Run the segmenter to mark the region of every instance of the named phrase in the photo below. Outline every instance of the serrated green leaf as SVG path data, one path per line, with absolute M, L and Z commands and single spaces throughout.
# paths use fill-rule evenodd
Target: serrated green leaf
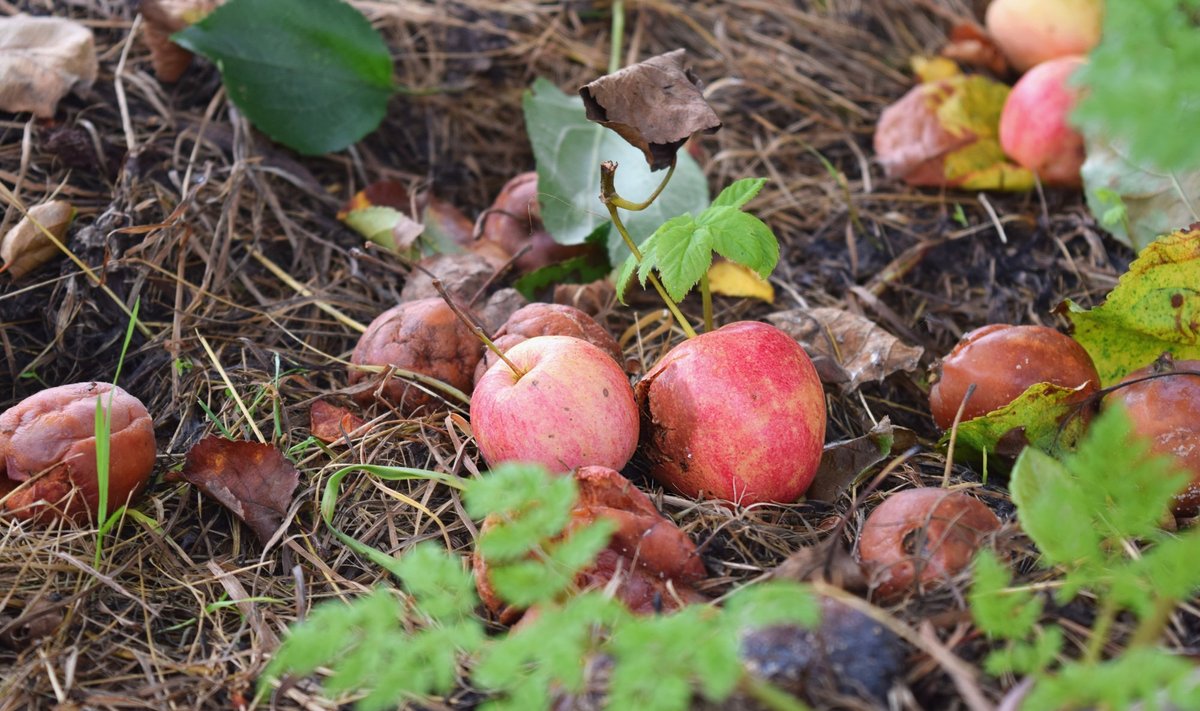
M 1191 599 L 1200 588 L 1200 565 L 1196 565 L 1200 557 L 1200 531 L 1192 529 L 1177 536 L 1164 538 L 1139 560 L 1132 565 L 1131 577 L 1144 582 L 1156 596 L 1176 601 Z
M 503 464 L 482 477 L 471 481 L 464 492 L 464 500 L 471 517 L 484 518 L 493 513 L 504 513 L 502 520 L 482 534 L 478 543 L 479 551 L 492 563 L 497 565 L 523 559 L 527 554 L 561 533 L 570 517 L 570 509 L 577 497 L 577 485 L 572 477 L 552 475 L 541 465 Z
M 1148 245 L 1120 279 L 1103 304 L 1089 311 L 1067 301 L 1067 315 L 1074 327 L 1073 337 L 1088 351 L 1106 388 L 1129 373 L 1150 364 L 1164 352 L 1171 352 L 1176 359 L 1200 359 L 1200 251 L 1200 230 L 1175 232 Z
M 1089 133 L 1121 137 L 1128 144 L 1132 157 L 1139 163 L 1156 165 L 1167 171 L 1200 167 L 1200 143 L 1194 140 L 1194 127 L 1200 120 L 1200 103 L 1194 99 L 1200 94 L 1200 39 L 1196 19 L 1200 4 L 1197 0 L 1142 0 L 1138 2 L 1105 2 L 1101 41 L 1089 54 L 1089 61 L 1073 78 L 1086 89 L 1071 118 Z M 1169 112 L 1147 110 L 1149 107 L 1173 107 Z
M 724 622 L 740 633 L 745 630 L 777 624 L 790 623 L 812 628 L 820 622 L 820 607 L 809 587 L 795 582 L 779 580 L 773 580 L 742 587 L 729 596 L 724 606 Z
M 984 548 L 975 556 L 973 569 L 974 575 L 969 597 L 971 613 L 979 629 L 989 636 L 995 638 L 1019 640 L 1028 637 L 1033 631 L 1040 617 L 1043 606 L 1041 599 L 1028 590 L 1010 588 L 1011 576 L 1009 568 L 1000 561 L 994 552 Z
M 779 245 L 772 230 L 757 217 L 731 207 L 716 207 L 708 209 L 697 218 L 697 222 L 707 227 L 712 235 L 712 249 L 727 259 L 752 269 L 764 279 L 768 278 L 778 262 L 779 256 Z
M 1101 557 L 1101 535 L 1094 527 L 1093 513 L 1087 506 L 1080 485 L 1065 466 L 1045 453 L 1033 448 L 1026 448 L 1017 459 L 1014 465 L 1009 485 L 1012 497 L 1018 508 L 1018 517 L 1022 527 L 1036 542 L 1048 564 L 1077 565 Z
M 651 255 L 644 254 L 638 273 L 643 285 L 652 267 L 658 271 L 663 286 L 672 299 L 679 302 L 696 285 L 712 264 L 712 235 L 706 227 L 696 225 L 689 214 L 680 219 L 672 220 L 656 233 L 655 249 Z
M 1039 679 L 1021 705 L 1022 711 L 1054 711 L 1067 708 L 1093 708 L 1128 709 L 1140 702 L 1151 708 L 1163 708 L 1167 700 L 1177 703 L 1178 708 L 1197 708 L 1200 703 L 1200 681 L 1191 662 L 1162 649 L 1152 648 L 1139 648 L 1130 650 L 1114 659 L 1095 664 L 1072 664 L 1064 666 L 1057 675 Z
M 736 181 L 725 188 L 713 201 L 709 208 L 724 207 L 741 208 L 756 196 L 767 181 L 763 178 L 745 178 Z
M 639 201 L 650 195 L 662 180 L 663 174 L 650 172 L 641 153 L 614 132 L 587 120 L 582 101 L 578 96 L 565 94 L 549 81 L 539 77 L 523 98 L 526 127 L 537 163 L 541 215 L 546 228 L 559 243 L 578 244 L 609 217 L 598 197 L 600 193 L 599 165 L 604 161 L 616 161 L 620 166 L 616 176 L 616 188 L 624 198 Z M 625 213 L 622 218 L 635 244 L 640 244 L 661 224 L 671 217 L 688 212 L 697 213 L 708 204 L 707 182 L 699 166 L 685 152 L 681 152 L 671 181 L 653 204 L 643 211 Z M 623 260 L 628 251 L 619 235 L 614 229 L 609 236 L 609 257 L 613 265 Z
M 1015 430 L 1022 432 L 1026 443 L 1043 451 L 1054 454 L 1069 451 L 1074 448 L 1086 425 L 1084 419 L 1078 415 L 1078 390 L 1045 383 L 1039 383 L 1031 386 L 1015 400 L 1002 408 L 959 424 L 956 435 L 956 456 L 963 459 L 976 459 L 982 455 L 995 453 L 1001 442 Z M 939 441 L 939 446 L 947 447 L 952 433 L 948 430 Z
M 464 567 L 461 557 L 449 553 L 443 548 L 431 542 L 424 542 L 419 544 L 402 557 L 399 563 L 399 575 L 408 592 L 419 601 L 419 609 L 434 620 L 448 624 L 470 615 L 479 603 L 473 577 Z
M 623 263 L 614 281 L 616 294 L 622 304 L 626 304 L 625 298 L 625 294 L 634 275 L 638 266 L 637 260 L 633 254 L 629 254 Z
M 315 155 L 343 149 L 379 126 L 385 114 L 388 101 L 394 91 L 391 58 L 383 40 L 361 13 L 340 0 L 232 0 L 213 11 L 203 20 L 171 36 L 176 43 L 217 63 L 230 98 L 258 128 L 275 140 L 306 154 Z
M 660 225 L 655 231 L 639 248 L 641 255 L 641 260 L 637 267 L 637 271 L 640 283 L 644 286 L 651 271 L 657 269 L 660 256 L 660 248 L 665 242 L 676 242 L 689 239 L 696 228 L 695 220 L 690 213 L 674 217 Z
M 614 629 L 607 648 L 616 662 L 610 682 L 610 707 L 615 708 L 653 708 L 659 711 L 683 711 L 689 707 L 694 683 L 708 699 L 717 699 L 731 692 L 742 672 L 737 662 L 738 638 L 728 625 L 721 624 L 719 612 L 702 606 L 690 606 L 667 616 L 634 619 Z M 647 668 L 656 670 L 653 675 L 644 673 Z M 704 676 L 699 673 L 700 667 L 705 670 Z

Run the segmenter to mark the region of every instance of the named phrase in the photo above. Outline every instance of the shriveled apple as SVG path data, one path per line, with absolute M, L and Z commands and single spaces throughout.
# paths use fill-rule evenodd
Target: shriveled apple
M 1070 76 L 1087 61 L 1078 55 L 1050 60 L 1034 67 L 1015 84 L 1004 105 L 999 124 L 1000 143 L 1006 154 L 1024 167 L 1032 171 L 1047 185 L 1077 187 L 1081 185 L 1080 170 L 1086 158 L 1083 137 L 1069 123 L 1069 116 L 1077 101 L 1079 91 L 1068 83 Z
M 1104 9 L 1103 0 L 993 0 L 987 10 L 985 21 L 988 32 L 1016 69 L 1025 71 L 1044 62 L 1065 56 L 1085 54 L 1099 43 Z
M 480 452 L 491 467 L 506 461 L 537 462 L 558 473 L 590 464 L 620 469 L 631 459 L 638 442 L 638 413 L 628 379 L 609 354 L 585 340 L 567 336 L 538 336 L 517 344 L 506 352 L 507 361 L 496 362 L 480 379 L 471 398 L 470 421 Z
M 141 401 L 124 390 L 108 383 L 88 382 L 49 388 L 25 399 L 0 415 L 0 492 L 13 491 L 20 484 L 30 482 L 7 498 L 5 508 L 19 517 L 45 520 L 61 515 L 80 521 L 95 518 L 99 510 L 99 486 L 97 466 L 95 427 L 97 398 L 110 413 L 110 448 L 108 488 L 108 514 L 125 504 L 144 489 L 155 464 L 156 446 L 152 419 Z
M 652 474 L 664 484 L 689 497 L 706 496 L 741 504 L 771 501 L 793 502 L 806 491 L 816 472 L 822 452 L 826 422 L 825 397 L 813 363 L 796 341 L 775 327 L 759 322 L 737 322 L 681 343 L 657 363 L 637 385 L 636 392 L 643 417 L 643 439 Z
M 559 261 L 586 254 L 596 249 L 590 245 L 559 245 L 544 228 L 540 215 L 536 172 L 528 172 L 515 176 L 503 188 L 483 219 L 481 240 L 496 243 L 509 253 L 514 255 L 524 248 L 530 248 L 515 262 L 519 272 L 529 272 Z

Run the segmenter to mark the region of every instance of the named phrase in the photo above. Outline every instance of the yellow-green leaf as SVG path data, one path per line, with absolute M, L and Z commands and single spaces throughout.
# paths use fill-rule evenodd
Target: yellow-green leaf
M 968 459 L 999 453 L 1010 457 L 1027 444 L 1045 452 L 1054 453 L 1072 450 L 1086 427 L 1082 417 L 1072 416 L 1078 405 L 1079 393 L 1076 389 L 1060 387 L 1049 383 L 1039 383 L 1030 387 L 1019 397 L 1007 406 L 961 423 L 957 428 L 956 454 Z M 951 436 L 947 431 L 938 444 L 946 446 Z

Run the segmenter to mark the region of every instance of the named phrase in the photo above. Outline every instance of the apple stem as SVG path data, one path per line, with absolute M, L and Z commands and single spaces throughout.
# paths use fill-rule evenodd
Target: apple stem
M 521 369 L 498 348 L 495 343 L 485 332 L 483 327 L 474 322 L 455 302 L 444 287 L 440 279 L 434 278 L 431 283 L 458 319 L 473 332 L 480 341 L 512 370 L 518 380 L 528 372 Z
M 617 164 L 611 161 L 604 161 L 601 165 L 601 199 L 608 210 L 611 220 L 638 263 L 642 262 L 642 253 L 633 241 L 619 216 L 617 207 L 632 211 L 640 211 L 646 209 L 660 194 L 673 174 L 676 164 L 673 160 L 664 179 L 647 200 L 641 203 L 632 203 L 620 197 L 615 188 L 615 175 Z M 694 338 L 697 333 L 680 311 L 677 304 L 667 293 L 656 274 L 651 272 L 648 279 L 662 299 L 688 338 Z
M 711 291 L 707 271 L 701 276 L 700 283 L 700 287 L 702 299 L 704 326 L 706 332 L 714 331 L 713 307 Z

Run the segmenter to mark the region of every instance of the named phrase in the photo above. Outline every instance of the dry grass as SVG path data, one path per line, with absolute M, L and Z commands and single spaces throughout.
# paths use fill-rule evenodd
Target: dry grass
M 136 336 L 121 384 L 144 401 L 155 418 L 161 456 L 155 483 L 139 506 L 158 526 L 126 521 L 110 541 L 100 571 L 91 568 L 95 535 L 86 529 L 45 530 L 0 518 L 0 643 L 0 708 L 231 708 L 251 697 L 258 672 L 286 626 L 322 599 L 353 597 L 382 580 L 381 572 L 346 550 L 317 522 L 318 489 L 332 471 L 351 463 L 400 464 L 473 475 L 480 463 L 448 410 L 414 421 L 381 407 L 368 412 L 374 428 L 352 448 L 315 446 L 308 438 L 308 408 L 316 397 L 338 398 L 347 386 L 344 363 L 358 333 L 318 306 L 318 301 L 363 324 L 396 302 L 407 266 L 393 258 L 364 259 L 360 240 L 334 219 L 338 204 L 370 181 L 389 177 L 428 187 L 473 215 L 485 207 L 508 177 L 534 166 L 520 115 L 520 93 L 538 75 L 571 89 L 605 71 L 609 17 L 603 2 L 356 2 L 388 39 L 400 83 L 435 94 L 395 98 L 384 126 L 356 147 L 335 156 L 303 160 L 256 134 L 225 99 L 213 67 L 195 64 L 176 86 L 155 80 L 129 4 L 112 0 L 0 1 L 0 10 L 71 15 L 95 28 L 102 62 L 100 78 L 90 95 L 67 99 L 51 123 L 0 116 L 0 178 L 27 204 L 57 192 L 81 209 L 70 246 L 127 306 L 138 298 L 149 337 Z M 725 128 L 702 142 L 711 187 L 751 174 L 772 178 L 752 207 L 775 228 L 785 248 L 775 278 L 781 306 L 834 305 L 861 312 L 936 356 L 964 331 L 991 321 L 1048 322 L 1048 308 L 1065 296 L 1089 303 L 1106 290 L 1129 255 L 1100 236 L 1074 193 L 1005 197 L 918 192 L 885 180 L 871 160 L 870 137 L 879 111 L 908 88 L 908 56 L 937 49 L 951 20 L 969 12 L 960 0 L 829 0 L 808 2 L 648 0 L 631 4 L 627 61 L 686 46 Z M 124 312 L 65 260 L 16 285 L 0 277 L 0 409 L 43 387 L 112 376 L 126 324 Z M 252 439 L 253 429 L 228 392 L 222 368 L 263 434 L 293 457 L 302 474 L 286 535 L 267 551 L 225 511 L 186 485 L 162 480 L 198 439 L 221 430 Z M 714 595 L 768 570 L 797 548 L 818 541 L 849 513 L 843 536 L 850 542 L 864 512 L 847 504 L 770 506 L 735 512 L 674 497 L 643 480 L 668 512 L 704 546 Z M 361 475 L 345 485 L 336 522 L 347 533 L 392 554 L 430 537 L 468 548 L 476 531 L 455 495 L 430 483 L 386 484 Z M 931 436 L 919 372 L 831 399 L 830 440 L 862 434 L 882 415 Z M 979 640 L 964 639 L 961 586 L 932 598 L 908 602 L 891 612 L 911 624 L 933 614 L 941 641 L 969 660 L 979 654 Z M 960 703 L 944 667 L 917 650 L 901 704 L 951 709 Z M 897 467 L 884 488 L 940 479 L 944 461 L 927 451 Z M 299 684 L 277 695 L 279 707 L 334 708 L 314 688 Z M 262 265 L 259 252 L 312 291 L 302 296 Z M 678 333 L 629 343 L 630 355 L 655 353 Z M 727 302 L 717 317 L 762 316 L 767 307 Z M 50 636 L 30 645 L 11 638 L 41 624 Z M 617 311 L 607 324 L 620 334 L 635 316 Z M 1008 504 L 1003 490 L 986 494 L 1002 512 Z M 9 206 L 0 229 L 11 226 L 20 214 Z M 975 473 L 956 467 L 956 481 L 978 480 Z M 470 704 L 465 698 L 444 700 L 446 708 Z M 953 220 L 960 204 L 970 226 Z M 994 698 L 1000 685 L 979 680 Z

